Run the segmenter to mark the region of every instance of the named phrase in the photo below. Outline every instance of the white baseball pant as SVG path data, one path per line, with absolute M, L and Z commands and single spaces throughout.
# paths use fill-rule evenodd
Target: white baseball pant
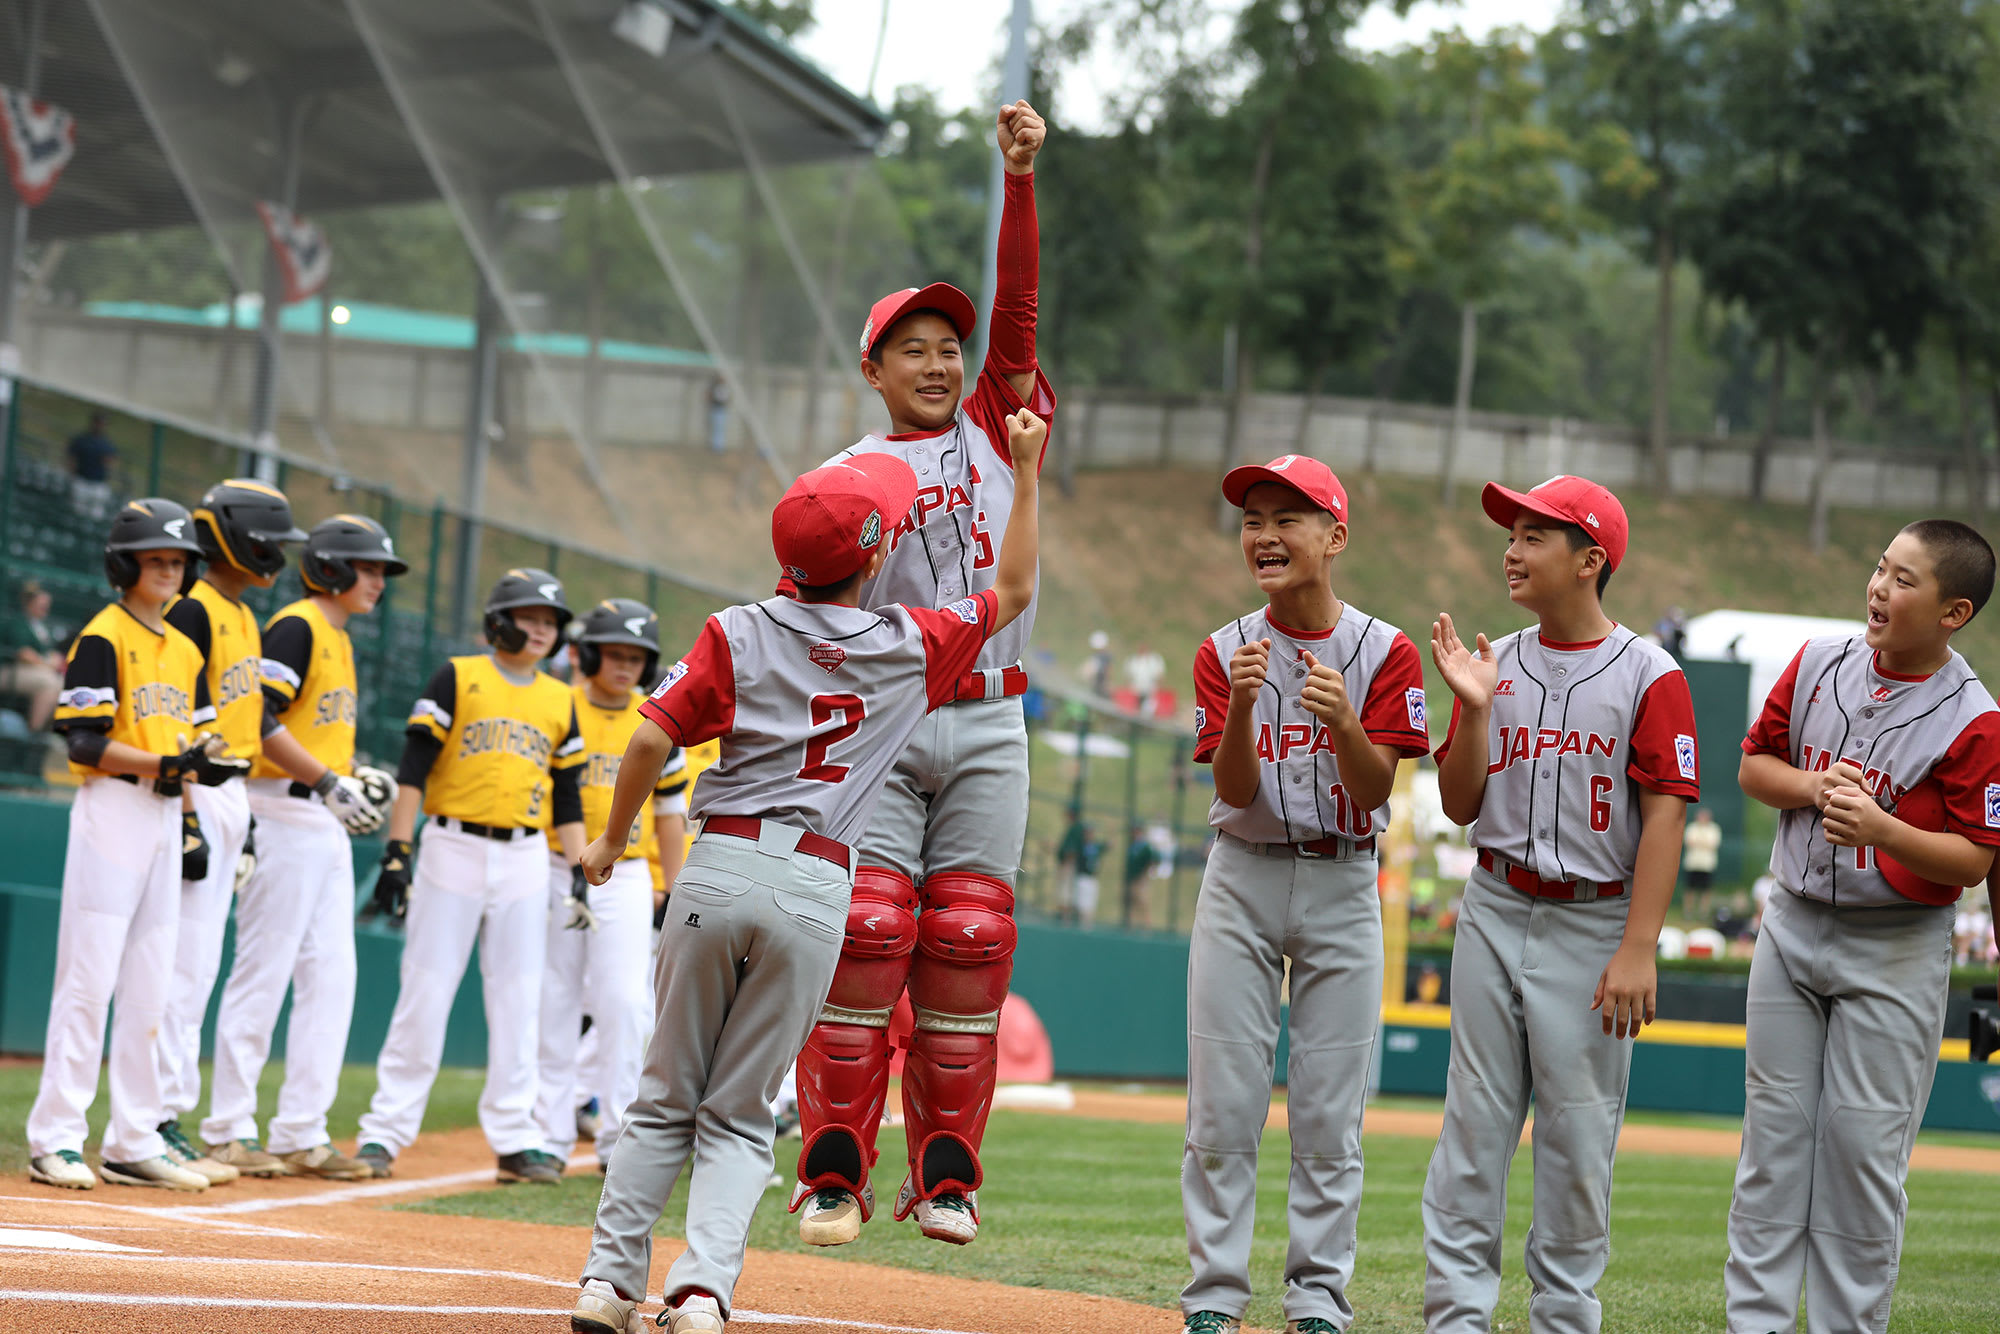
M 107 1162 L 134 1162 L 161 1155 L 162 1096 L 156 1042 L 171 984 L 179 915 L 181 847 L 179 802 L 114 778 L 96 778 L 82 785 L 71 808 L 60 906 L 56 964 L 39 1090 L 25 1127 L 31 1156 L 83 1148 L 100 1074 L 108 1009 L 117 1002 L 110 1038 L 110 1115 L 101 1147 Z
M 1803 1288 L 1807 1329 L 1878 1334 L 1888 1327 L 1908 1204 L 1904 1190 L 1911 1153 L 1934 1080 L 1946 1009 L 1955 907 L 1918 905 L 1842 909 L 1780 889 L 1769 896 L 1753 959 L 1747 1005 L 1746 1106 L 1742 1147 L 1728 1222 L 1729 1256 L 1724 1272 L 1728 1330 L 1794 1329 Z
M 590 887 L 588 901 L 599 922 L 595 931 L 567 929 L 572 871 L 560 857 L 550 858 L 546 954 L 542 982 L 536 1116 L 545 1150 L 567 1159 L 576 1142 L 576 1108 L 594 1096 L 600 1101 L 601 1126 L 595 1146 L 600 1159 L 607 1158 L 618 1136 L 622 1115 L 637 1092 L 646 1039 L 652 1026 L 651 933 L 652 883 L 647 861 L 637 858 L 618 861 L 605 885 Z M 583 1062 L 578 1030 L 584 1013 L 592 1015 L 591 1061 Z
M 357 981 L 352 912 L 354 888 L 351 840 L 335 816 L 315 799 L 290 797 L 288 779 L 258 779 L 250 783 L 249 806 L 257 821 L 258 864 L 236 901 L 236 947 L 219 1010 L 209 1116 L 200 1125 L 201 1138 L 209 1144 L 256 1137 L 257 1084 L 269 1055 L 274 1026 L 288 986 L 292 990 L 284 1078 L 266 1147 L 279 1155 L 329 1142 L 326 1115 L 338 1089 Z
M 1612 1168 L 1624 1111 L 1633 1043 L 1603 1034 L 1600 1013 L 1589 1008 L 1598 978 L 1622 939 L 1629 903 L 1624 895 L 1581 904 L 1527 896 L 1481 869 L 1468 879 L 1452 957 L 1450 1055 L 1443 1129 L 1427 1173 L 1422 1198 L 1426 1262 L 1424 1313 L 1430 1334 L 1485 1334 L 1498 1298 L 1507 1177 L 1532 1097 L 1536 1113 L 1533 1134 L 1533 1215 L 1525 1246 L 1525 1269 L 1532 1285 L 1528 1323 L 1531 1334 L 1597 1334 L 1603 1316 L 1595 1288 L 1608 1262 Z
M 414 1142 L 440 1064 L 449 1012 L 476 942 L 479 950 L 487 1039 L 487 1075 L 479 1106 L 480 1121 L 492 1150 L 499 1156 L 543 1147 L 534 1116 L 539 1008 L 548 916 L 546 840 L 533 833 L 502 842 L 431 823 L 425 830 L 409 900 L 397 1002 L 378 1062 L 378 1085 L 368 1112 L 360 1120 L 358 1142 L 377 1142 L 397 1154 Z
M 183 880 L 173 980 L 158 1046 L 165 1117 L 175 1119 L 196 1111 L 202 1090 L 199 1063 L 202 1027 L 217 979 L 224 936 L 234 892 L 235 872 L 248 835 L 251 812 L 244 780 L 233 780 L 216 787 L 193 787 L 193 806 L 209 846 L 208 874 L 201 881 Z

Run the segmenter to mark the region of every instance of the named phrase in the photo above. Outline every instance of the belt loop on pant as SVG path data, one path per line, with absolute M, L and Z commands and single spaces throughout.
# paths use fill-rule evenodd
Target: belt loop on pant
M 1024 668 L 1018 663 L 1002 668 L 973 669 L 960 679 L 952 702 L 969 702 L 1014 697 L 1024 694 L 1028 687 L 1028 677 Z
M 765 826 L 777 822 L 768 822 L 755 817 L 724 815 L 710 815 L 701 821 L 697 837 L 719 835 L 751 841 L 763 846 L 766 842 Z M 848 846 L 837 841 L 808 831 L 796 831 L 798 835 L 795 846 L 797 852 L 817 857 L 839 867 L 844 871 L 851 869 L 853 862 L 852 853 Z M 785 826 L 787 836 L 793 831 L 790 826 Z
M 1337 835 L 1317 840 L 1296 843 L 1276 842 L 1253 842 L 1219 829 L 1217 835 L 1219 839 L 1254 855 L 1315 860 L 1349 861 L 1361 857 L 1373 855 L 1376 849 L 1376 842 L 1373 836 L 1358 841 Z
M 1517 890 L 1532 897 L 1580 903 L 1594 902 L 1600 898 L 1618 897 L 1625 892 L 1625 884 L 1621 881 L 1600 882 L 1580 878 L 1571 880 L 1555 881 L 1541 878 L 1531 869 L 1483 848 L 1476 851 L 1478 865 Z

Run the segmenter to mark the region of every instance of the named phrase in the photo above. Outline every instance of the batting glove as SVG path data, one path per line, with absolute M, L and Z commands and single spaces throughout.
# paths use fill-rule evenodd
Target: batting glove
M 204 786 L 218 786 L 231 779 L 247 775 L 250 767 L 248 760 L 231 757 L 226 753 L 224 740 L 217 735 L 205 733 L 198 736 L 194 744 L 178 755 L 163 757 L 160 763 L 159 777 L 163 780 L 190 779 Z
M 239 893 L 244 889 L 254 873 L 257 863 L 257 855 L 255 845 L 255 821 L 253 816 L 250 822 L 246 836 L 246 840 L 234 872 L 234 890 Z
M 581 865 L 572 866 L 572 883 L 568 901 L 569 914 L 566 929 L 574 930 L 597 931 L 598 919 L 587 903 L 589 883 Z
M 384 818 L 382 811 L 368 799 L 360 779 L 338 774 L 329 769 L 313 787 L 313 792 L 336 817 L 350 835 L 365 835 L 380 829 Z
M 393 921 L 400 921 L 406 916 L 408 895 L 411 881 L 412 845 L 409 841 L 391 839 L 386 844 L 368 912 L 369 917 L 386 916 Z
M 210 858 L 210 846 L 206 839 L 197 815 L 191 811 L 185 811 L 182 820 L 182 879 L 188 881 L 203 881 L 208 877 Z
M 372 804 L 386 812 L 392 807 L 399 792 L 397 780 L 389 773 L 379 768 L 365 765 L 357 765 L 354 769 L 354 777 L 361 783 L 364 793 Z

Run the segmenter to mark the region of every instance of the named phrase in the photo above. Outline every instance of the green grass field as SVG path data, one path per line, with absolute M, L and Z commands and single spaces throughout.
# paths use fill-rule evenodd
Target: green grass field
M 1187 1275 L 1178 1186 L 1182 1134 L 1179 1126 L 1127 1124 L 1002 1111 L 993 1116 L 986 1141 L 988 1182 L 980 1194 L 984 1221 L 979 1242 L 964 1250 L 938 1245 L 880 1213 L 856 1244 L 818 1255 L 1045 1289 L 1076 1291 L 1171 1308 Z M 1602 1289 L 1608 1331 L 1675 1331 L 1721 1328 L 1724 1222 L 1734 1164 L 1719 1160 L 1627 1155 L 1619 1163 L 1614 1196 L 1614 1256 Z M 2000 1304 L 1989 1281 L 1990 1237 L 2000 1222 L 2000 1181 L 1927 1173 L 1910 1180 L 1912 1209 L 1893 1329 L 1940 1334 L 1993 1328 L 2000 1320 Z M 1359 1331 L 1421 1331 L 1422 1251 L 1418 1204 L 1431 1142 L 1404 1137 L 1370 1136 L 1357 1272 L 1351 1291 Z M 1288 1140 L 1275 1131 L 1264 1140 L 1253 1256 L 1251 1324 L 1278 1329 L 1285 1236 L 1283 1206 Z M 549 1191 L 491 1190 L 406 1207 L 431 1212 L 585 1226 L 593 1216 L 600 1182 L 586 1174 Z M 1533 1179 L 1524 1153 L 1511 1180 L 1507 1254 L 1496 1330 L 1525 1330 L 1527 1290 L 1520 1263 Z M 772 1188 L 755 1216 L 751 1245 L 802 1253 L 783 1188 Z M 685 1211 L 684 1190 L 670 1204 L 660 1234 L 676 1235 Z M 893 1191 L 895 1169 L 885 1162 L 879 1187 Z M 780 1145 L 781 1171 L 798 1142 Z

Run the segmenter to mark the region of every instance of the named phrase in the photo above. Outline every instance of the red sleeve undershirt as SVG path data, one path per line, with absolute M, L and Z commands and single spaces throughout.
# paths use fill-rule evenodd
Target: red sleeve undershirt
M 993 633 L 997 610 L 997 591 L 989 589 L 940 609 L 905 607 L 923 635 L 928 709 L 935 709 L 956 698 L 958 685 L 975 662 L 979 651 Z
M 1945 828 L 1983 846 L 2000 846 L 2000 807 L 1996 807 L 2000 784 L 2000 713 L 1988 712 L 1977 718 L 1958 735 L 1942 760 L 1933 769 L 1931 778 L 1941 786 L 1945 809 Z
M 1370 683 L 1359 717 L 1363 730 L 1373 744 L 1388 746 L 1404 757 L 1423 755 L 1430 748 L 1425 722 L 1422 665 L 1412 642 L 1399 630 L 1386 657 Z
M 1685 675 L 1678 669 L 1661 674 L 1641 696 L 1633 726 L 1627 774 L 1644 788 L 1694 801 L 1699 797 L 1699 766 L 1697 736 L 1691 696 Z
M 1197 763 L 1210 763 L 1219 744 L 1227 718 L 1230 692 L 1228 678 L 1211 639 L 1205 639 L 1196 650 L 1193 666 L 1197 740 L 1193 758 Z
M 1004 175 L 1003 206 L 997 249 L 996 285 L 990 318 L 985 366 L 1004 375 L 1028 374 L 1036 369 L 1035 337 L 1039 278 L 1039 237 L 1033 173 Z
M 1747 754 L 1772 754 L 1792 763 L 1792 753 L 1789 734 L 1790 714 L 1796 690 L 1798 673 L 1804 652 L 1803 646 L 1784 670 L 1771 691 L 1758 717 L 1740 747 Z
M 711 615 L 692 649 L 668 671 L 660 684 L 640 706 L 640 713 L 660 726 L 676 744 L 686 748 L 724 735 L 733 729 L 735 712 L 733 658 L 719 621 Z

